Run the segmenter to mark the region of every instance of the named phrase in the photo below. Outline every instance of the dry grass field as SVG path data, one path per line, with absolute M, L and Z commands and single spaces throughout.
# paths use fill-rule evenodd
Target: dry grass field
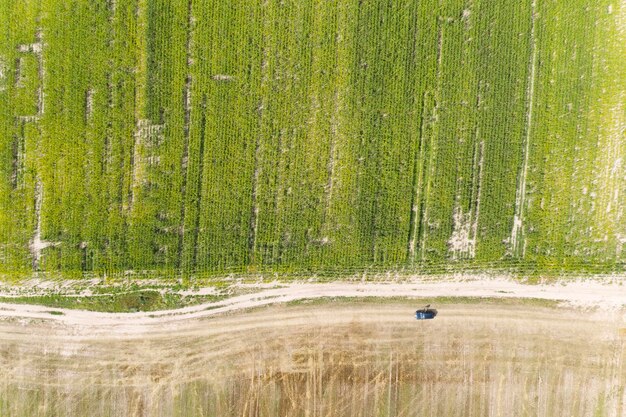
M 547 302 L 497 302 L 469 303 L 456 301 L 438 306 L 440 313 L 436 320 L 417 322 L 412 314 L 419 301 L 374 299 L 367 301 L 300 302 L 294 305 L 279 305 L 172 324 L 148 324 L 133 333 L 112 325 L 105 336 L 97 335 L 96 327 L 61 324 L 44 320 L 5 319 L 0 326 L 0 416 L 217 416 L 451 416 L 622 416 L 626 411 L 625 327 L 622 312 L 597 312 L 587 316 L 581 311 L 553 307 Z

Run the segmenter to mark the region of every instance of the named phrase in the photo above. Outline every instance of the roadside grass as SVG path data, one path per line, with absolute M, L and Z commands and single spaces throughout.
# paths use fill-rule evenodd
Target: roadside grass
M 130 292 L 89 296 L 75 296 L 53 295 L 31 296 L 11 298 L 7 297 L 0 297 L 0 302 L 20 304 L 32 304 L 50 307 L 116 313 L 125 313 L 176 309 L 193 305 L 225 299 L 226 295 L 213 295 L 183 296 L 176 294 L 162 294 L 158 291 L 152 290 L 140 290 Z M 49 314 L 57 314 L 55 311 Z
M 559 301 L 534 298 L 517 298 L 479 297 L 423 297 L 419 296 L 411 297 L 410 296 L 394 297 L 364 296 L 366 297 L 330 297 L 310 298 L 290 301 L 284 304 L 288 306 L 297 306 L 302 305 L 311 306 L 332 304 L 333 306 L 378 304 L 383 305 L 413 303 L 417 309 L 424 304 L 430 304 L 434 309 L 439 306 L 465 304 L 470 305 L 488 305 L 521 306 L 551 308 L 555 308 L 559 305 Z

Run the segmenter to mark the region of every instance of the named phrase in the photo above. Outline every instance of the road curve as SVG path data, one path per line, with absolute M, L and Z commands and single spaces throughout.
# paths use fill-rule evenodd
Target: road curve
M 473 297 L 538 299 L 558 301 L 570 306 L 615 311 L 626 309 L 626 285 L 622 285 L 622 280 L 614 280 L 610 283 L 594 280 L 564 281 L 547 285 L 527 285 L 508 279 L 486 279 L 452 280 L 424 280 L 402 283 L 387 282 L 377 283 L 354 283 L 346 282 L 277 284 L 273 287 L 259 287 L 258 292 L 237 296 L 221 301 L 201 304 L 174 310 L 166 310 L 154 312 L 122 313 L 108 313 L 46 307 L 47 306 L 0 303 L 0 318 L 35 319 L 52 320 L 66 325 L 108 327 L 124 333 L 155 324 L 175 324 L 188 319 L 196 319 L 239 310 L 298 300 L 328 297 L 410 297 L 423 298 L 446 297 Z M 257 288 L 254 284 L 240 285 L 249 289 Z M 50 314 L 52 310 L 63 313 Z

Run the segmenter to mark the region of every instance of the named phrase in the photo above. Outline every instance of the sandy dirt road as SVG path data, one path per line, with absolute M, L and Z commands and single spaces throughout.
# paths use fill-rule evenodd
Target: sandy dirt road
M 626 284 L 619 280 L 614 280 L 610 283 L 598 281 L 568 281 L 546 285 L 527 285 L 508 279 L 483 279 L 456 280 L 419 280 L 401 283 L 350 283 L 346 282 L 324 283 L 296 283 L 290 284 L 240 285 L 251 293 L 230 298 L 222 301 L 209 303 L 173 310 L 133 313 L 102 313 L 78 310 L 60 309 L 41 306 L 0 303 L 0 318 L 27 319 L 42 319 L 72 326 L 87 326 L 91 332 L 115 332 L 122 334 L 150 331 L 155 326 L 179 326 L 181 322 L 192 319 L 199 319 L 229 312 L 291 301 L 329 297 L 412 297 L 425 299 L 439 297 L 472 297 L 537 299 L 558 301 L 564 305 L 602 312 L 618 312 L 626 309 Z M 52 315 L 52 310 L 63 314 Z

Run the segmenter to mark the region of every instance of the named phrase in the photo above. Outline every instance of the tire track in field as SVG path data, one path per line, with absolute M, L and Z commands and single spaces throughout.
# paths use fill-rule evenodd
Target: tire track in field
M 430 144 L 428 150 L 428 161 L 427 166 L 428 174 L 426 177 L 426 187 L 424 193 L 423 209 L 421 210 L 421 214 L 419 232 L 421 233 L 420 240 L 420 261 L 426 261 L 426 246 L 427 238 L 429 206 L 431 190 L 435 175 L 435 162 L 437 151 L 437 141 L 439 134 L 439 110 L 441 105 L 442 85 L 442 71 L 443 59 L 444 27 L 442 23 L 439 19 L 437 24 L 438 28 L 437 55 L 437 65 L 436 86 L 433 93 L 434 104 L 432 110 L 432 118 Z
M 184 90 L 184 105 L 183 150 L 181 158 L 181 196 L 180 219 L 180 231 L 178 235 L 178 263 L 180 268 L 183 257 L 185 237 L 185 219 L 187 214 L 186 203 L 187 180 L 189 161 L 189 148 L 191 120 L 192 102 L 192 85 L 193 81 L 191 72 L 192 60 L 193 38 L 193 0 L 187 0 L 187 27 L 185 53 L 185 63 L 187 71 Z
M 531 29 L 530 33 L 531 55 L 529 62 L 529 70 L 527 94 L 527 100 L 528 104 L 525 131 L 523 138 L 523 159 L 522 166 L 518 175 L 518 182 L 515 205 L 515 211 L 510 239 L 510 251 L 513 256 L 524 257 L 525 251 L 525 243 L 523 234 L 524 230 L 524 210 L 526 202 L 526 186 L 528 171 L 530 147 L 530 141 L 532 133 L 535 82 L 536 78 L 537 54 L 536 23 L 537 11 L 537 0 L 533 0 L 531 6 Z

